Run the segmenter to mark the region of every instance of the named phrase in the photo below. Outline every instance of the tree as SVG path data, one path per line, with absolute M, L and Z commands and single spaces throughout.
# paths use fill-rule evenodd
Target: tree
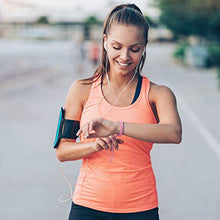
M 89 16 L 85 19 L 84 23 L 91 25 L 96 24 L 100 24 L 101 22 L 96 16 L 92 15 L 90 16 Z
M 37 19 L 36 23 L 39 24 L 49 24 L 49 20 L 47 16 L 41 16 Z
M 157 25 L 158 25 L 156 21 L 152 20 L 149 16 L 145 15 L 146 20 L 147 20 L 150 27 L 157 27 Z
M 84 21 L 83 28 L 84 40 L 89 40 L 90 38 L 91 26 L 94 25 L 99 25 L 103 23 L 96 17 L 97 16 L 91 15 L 87 17 Z
M 195 35 L 203 38 L 216 40 L 220 42 L 220 4 L 217 2 L 220 0 L 157 0 L 157 4 L 161 11 L 160 21 L 168 27 L 173 32 L 175 36 L 186 36 Z

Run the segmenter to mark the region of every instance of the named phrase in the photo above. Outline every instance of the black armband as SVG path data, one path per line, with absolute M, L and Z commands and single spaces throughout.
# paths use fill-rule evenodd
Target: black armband
M 65 110 L 61 107 L 59 118 L 56 135 L 54 144 L 54 148 L 57 148 L 59 144 L 61 138 L 76 139 L 78 139 L 77 138 L 76 134 L 80 127 L 80 123 L 79 121 L 66 119 L 64 118 L 65 112 Z

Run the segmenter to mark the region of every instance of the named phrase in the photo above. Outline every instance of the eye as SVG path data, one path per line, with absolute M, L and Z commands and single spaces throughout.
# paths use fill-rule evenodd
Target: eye
M 131 49 L 132 52 L 136 53 L 140 51 L 139 47 L 138 49 Z
M 120 50 L 122 48 L 114 46 L 112 47 L 116 50 Z

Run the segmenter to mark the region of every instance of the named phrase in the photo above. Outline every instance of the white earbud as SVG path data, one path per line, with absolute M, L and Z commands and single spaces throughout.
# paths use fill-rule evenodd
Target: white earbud
M 104 47 L 107 52 L 107 42 L 105 40 L 104 45 Z
M 146 48 L 145 46 L 142 54 L 142 56 L 144 56 L 146 49 Z

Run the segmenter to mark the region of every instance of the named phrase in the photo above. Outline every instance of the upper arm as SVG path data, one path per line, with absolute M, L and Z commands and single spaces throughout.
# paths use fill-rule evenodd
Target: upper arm
M 84 84 L 79 80 L 77 80 L 70 87 L 66 97 L 65 105 L 64 110 L 65 108 L 65 119 L 80 121 L 83 108 L 88 98 L 91 86 L 92 85 Z M 73 139 L 62 138 L 60 141 L 60 143 L 67 142 L 65 141 L 75 142 L 75 140 Z M 59 150 L 61 149 L 59 144 Z
M 76 80 L 71 86 L 67 94 L 66 100 L 65 103 L 65 118 L 68 119 L 72 120 L 76 120 L 80 121 L 81 117 L 81 114 L 83 110 L 83 108 L 88 98 L 90 90 L 91 85 L 81 84 L 83 83 L 79 80 Z
M 177 104 L 175 95 L 174 94 L 171 89 L 165 86 L 155 85 L 155 84 L 151 86 L 150 95 L 149 95 L 151 103 L 152 102 L 153 102 L 156 108 L 156 109 L 160 124 L 170 124 L 174 125 L 179 129 L 181 129 L 181 122 L 177 108 Z

